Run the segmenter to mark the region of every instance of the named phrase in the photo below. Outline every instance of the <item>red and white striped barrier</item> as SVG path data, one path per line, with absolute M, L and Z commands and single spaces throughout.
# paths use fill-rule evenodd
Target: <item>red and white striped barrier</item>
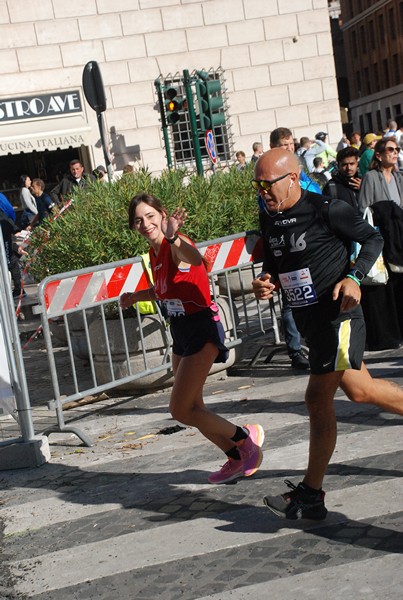
M 218 241 L 210 245 L 199 247 L 201 253 L 207 261 L 209 273 L 238 266 L 252 262 L 257 262 L 262 260 L 262 249 L 261 238 L 257 233 L 230 240 L 226 240 L 222 242 Z
M 86 308 L 105 300 L 116 300 L 125 292 L 133 292 L 149 287 L 147 276 L 144 272 L 141 260 L 136 259 L 134 263 L 107 269 L 100 267 L 92 271 L 86 270 L 81 274 L 47 281 L 44 291 L 44 300 L 48 317 L 59 315 L 67 311 Z M 199 250 L 208 262 L 208 271 L 211 273 L 253 262 L 261 261 L 261 242 L 257 233 L 246 236 L 205 245 L 199 245 Z
M 45 285 L 44 294 L 46 312 L 49 317 L 55 316 L 67 311 L 85 308 L 105 300 L 117 300 L 121 294 L 149 288 L 148 281 L 143 269 L 141 260 L 136 259 L 137 262 L 108 269 L 102 269 L 56 280 L 51 280 Z

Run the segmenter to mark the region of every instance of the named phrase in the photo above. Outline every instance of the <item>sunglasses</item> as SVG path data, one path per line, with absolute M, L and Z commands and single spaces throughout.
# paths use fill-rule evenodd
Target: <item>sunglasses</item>
M 285 174 L 272 180 L 251 180 L 251 184 L 254 190 L 258 191 L 260 188 L 266 191 L 270 191 L 272 186 L 277 182 L 285 178 L 290 175 L 291 175 L 291 173 L 287 173 Z
M 385 147 L 385 151 L 391 153 L 399 153 L 399 149 L 396 147 Z

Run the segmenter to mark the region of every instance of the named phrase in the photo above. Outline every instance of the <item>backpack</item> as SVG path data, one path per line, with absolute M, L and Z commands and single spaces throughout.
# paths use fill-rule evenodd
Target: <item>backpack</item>
M 307 151 L 307 149 L 305 149 L 302 153 L 297 155 L 297 159 L 299 163 L 302 167 L 306 174 L 307 173 L 308 175 L 308 170 L 306 160 L 304 157 Z
M 333 180 L 329 180 L 328 190 L 332 199 L 337 199 L 337 191 L 336 184 Z
M 311 172 L 310 171 L 309 176 L 312 180 L 318 184 L 321 189 L 322 190 L 327 183 L 328 181 L 324 173 L 316 172 Z

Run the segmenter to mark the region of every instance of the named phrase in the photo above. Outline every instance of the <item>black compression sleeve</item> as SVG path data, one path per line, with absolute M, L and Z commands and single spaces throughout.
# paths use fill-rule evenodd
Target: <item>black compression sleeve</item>
M 355 266 L 356 269 L 366 274 L 372 267 L 383 248 L 383 238 L 361 215 L 357 214 L 349 204 L 340 200 L 333 200 L 329 205 L 328 219 L 331 230 L 339 237 L 344 240 L 358 241 L 362 246 Z

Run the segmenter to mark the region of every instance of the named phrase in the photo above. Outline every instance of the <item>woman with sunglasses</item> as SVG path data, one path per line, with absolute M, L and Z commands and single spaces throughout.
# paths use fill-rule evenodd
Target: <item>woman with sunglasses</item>
M 131 200 L 129 207 L 129 227 L 145 238 L 151 247 L 149 251 L 154 287 L 136 292 L 122 294 L 120 301 L 122 308 L 128 308 L 138 301 L 157 300 L 162 302 L 168 317 L 173 340 L 172 353 L 172 366 L 174 374 L 174 382 L 170 400 L 170 411 L 173 418 L 187 425 L 198 428 L 200 432 L 226 454 L 227 460 L 223 467 L 209 476 L 208 481 L 213 484 L 226 483 L 241 477 L 254 475 L 261 463 L 264 432 L 260 425 L 237 426 L 207 409 L 203 400 L 203 387 L 213 362 L 226 362 L 227 350 L 224 344 L 224 334 L 217 307 L 211 300 L 209 281 L 203 258 L 192 241 L 179 231 L 185 222 L 187 215 L 184 209 L 178 208 L 169 216 L 158 199 L 146 193 L 140 193 Z
M 359 203 L 362 210 L 380 201 L 390 200 L 403 207 L 403 176 L 398 170 L 397 166 L 399 150 L 397 143 L 393 138 L 383 138 L 376 143 L 374 150 L 374 154 L 368 172 L 365 176 L 362 183 L 359 198 Z
M 373 211 L 375 225 L 378 225 L 385 242 L 383 253 L 387 263 L 389 275 L 389 279 L 387 285 L 362 286 L 362 305 L 367 328 L 367 349 L 371 351 L 398 348 L 403 338 L 403 312 L 401 308 L 401 299 L 403 295 L 403 258 L 401 251 L 403 240 L 395 237 L 399 230 L 403 232 L 403 175 L 399 172 L 397 167 L 399 148 L 394 138 L 389 137 L 379 140 L 375 145 L 373 158 L 368 171 L 363 178 L 359 196 L 359 205 L 362 212 L 369 206 Z M 400 269 L 392 270 L 395 262 Z M 399 228 L 396 224 L 399 220 L 401 224 Z

